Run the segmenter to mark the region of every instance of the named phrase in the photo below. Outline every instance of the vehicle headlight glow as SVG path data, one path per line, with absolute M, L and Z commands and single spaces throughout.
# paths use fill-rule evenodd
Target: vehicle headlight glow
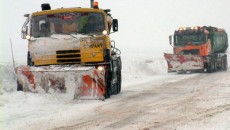
M 31 36 L 29 35 L 27 35 L 26 38 L 28 40 L 30 40 Z
M 187 29 L 184 27 L 180 27 L 178 30 L 182 31 Z
M 103 33 L 103 35 L 107 35 L 108 32 L 105 30 L 101 33 Z
M 103 66 L 99 66 L 97 69 L 100 71 L 101 71 L 105 68 Z

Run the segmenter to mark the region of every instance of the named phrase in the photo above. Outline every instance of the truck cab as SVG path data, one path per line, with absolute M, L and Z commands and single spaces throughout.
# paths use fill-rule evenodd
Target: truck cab
M 117 20 L 112 18 L 108 10 L 104 10 L 96 8 L 62 8 L 53 10 L 47 9 L 42 11 L 33 13 L 30 15 L 26 15 L 27 19 L 25 23 L 22 28 L 22 38 L 28 40 L 28 53 L 27 62 L 29 66 L 34 66 L 64 64 L 84 64 L 91 63 L 108 62 L 111 49 L 111 42 L 109 35 L 111 32 L 111 28 L 113 25 L 113 30 L 114 32 L 118 31 L 118 27 Z
M 186 55 L 190 54 L 192 55 L 207 56 L 211 51 L 211 44 L 209 39 L 207 39 L 211 36 L 209 36 L 209 32 L 206 30 L 202 29 L 198 27 L 193 27 L 195 28 L 180 28 L 174 32 L 174 46 L 173 51 L 174 49 L 174 54 L 179 54 Z

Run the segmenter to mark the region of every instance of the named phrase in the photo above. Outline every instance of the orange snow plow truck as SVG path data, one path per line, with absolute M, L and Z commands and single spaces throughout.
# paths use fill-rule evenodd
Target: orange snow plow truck
M 118 31 L 118 20 L 112 17 L 109 9 L 104 10 L 98 8 L 98 2 L 91 1 L 91 8 L 85 8 L 78 7 L 74 8 L 65 8 L 51 9 L 50 4 L 41 4 L 42 10 L 31 14 L 26 14 L 27 19 L 22 28 L 22 38 L 28 40 L 28 45 L 27 66 L 20 66 L 16 68 L 17 80 L 17 91 L 42 92 L 50 93 L 54 92 L 73 93 L 75 99 L 103 99 L 108 98 L 113 94 L 118 94 L 121 90 L 121 65 L 120 50 L 115 47 L 115 42 L 110 39 L 110 34 L 114 32 Z
M 164 56 L 168 64 L 168 72 L 173 72 L 177 71 L 179 73 L 183 73 L 189 71 L 197 71 L 214 72 L 220 70 L 227 70 L 228 67 L 226 51 L 228 47 L 228 41 L 227 34 L 224 29 L 220 29 L 215 27 L 208 26 L 205 26 L 201 27 L 184 27 L 180 28 L 173 33 L 175 34 L 169 37 L 170 41 L 170 45 L 174 46 L 173 47 L 173 54 L 171 54 L 165 53 Z

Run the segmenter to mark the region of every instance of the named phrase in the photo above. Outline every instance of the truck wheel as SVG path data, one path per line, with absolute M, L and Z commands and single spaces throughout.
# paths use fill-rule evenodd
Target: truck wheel
M 120 93 L 121 89 L 121 69 L 119 69 L 117 75 L 118 76 L 117 83 L 117 94 Z
M 23 91 L 23 87 L 19 82 L 17 79 L 17 91 Z
M 224 60 L 222 65 L 223 67 L 222 66 L 223 70 L 223 71 L 227 71 L 228 67 L 227 57 L 224 57 Z
M 215 71 L 215 64 L 212 60 L 210 63 L 210 64 L 207 69 L 207 72 L 211 73 Z
M 111 73 L 110 66 L 109 66 L 105 68 L 105 88 L 106 86 L 105 91 L 106 91 L 104 95 L 105 99 L 110 98 L 111 94 Z
M 114 60 L 113 64 L 115 69 L 113 70 L 115 71 L 113 76 L 114 76 L 116 83 L 113 84 L 113 90 L 112 94 L 116 94 L 115 95 L 120 93 L 121 89 L 121 58 L 119 57 L 117 57 L 116 60 Z
M 104 95 L 105 99 L 110 98 L 111 94 L 111 82 L 107 80 L 106 81 L 106 88 L 105 89 L 106 91 Z
M 122 66 L 121 59 L 119 56 L 118 64 L 117 77 L 117 86 L 118 90 L 117 93 L 120 93 L 121 89 L 121 84 L 122 80 L 121 69 L 122 69 L 121 66 L 122 68 L 121 64 Z
M 118 95 L 118 74 L 117 76 L 118 72 L 118 68 L 119 70 L 118 65 L 117 58 L 116 60 L 112 60 L 112 64 L 113 68 L 112 77 L 113 79 L 112 80 L 117 82 L 114 83 L 113 81 L 112 86 L 112 94 L 116 95 L 117 93 Z

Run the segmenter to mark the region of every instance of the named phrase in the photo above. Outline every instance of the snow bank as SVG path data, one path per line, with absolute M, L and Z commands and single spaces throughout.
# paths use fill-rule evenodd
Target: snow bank
M 152 76 L 160 74 L 164 74 L 167 73 L 167 65 L 166 61 L 163 56 L 163 54 L 162 53 L 162 57 L 154 57 L 154 55 L 138 54 L 140 55 L 134 54 L 123 54 L 121 55 L 122 61 L 122 73 L 123 79 L 124 81 L 129 80 L 141 78 L 148 76 Z
M 16 80 L 15 73 L 13 67 L 11 63 L 7 63 L 4 65 L 0 65 L 0 94 L 3 94 L 5 92 L 11 92 L 16 91 L 16 86 L 15 82 Z

